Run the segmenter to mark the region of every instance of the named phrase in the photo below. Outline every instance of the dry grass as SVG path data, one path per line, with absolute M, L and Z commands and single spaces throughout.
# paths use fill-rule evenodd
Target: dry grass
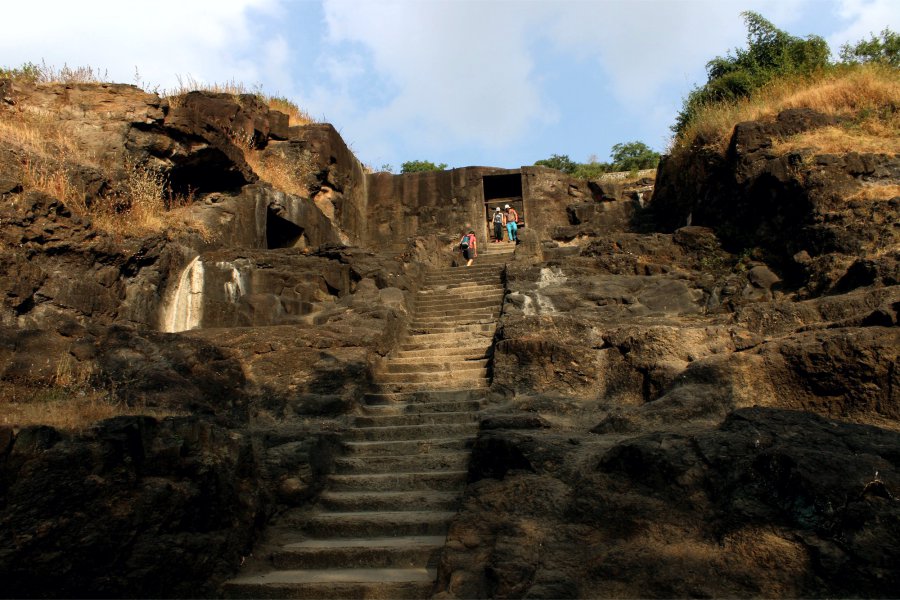
M 264 181 L 270 184 L 277 189 L 290 194 L 306 197 L 310 194 L 308 184 L 312 181 L 318 162 L 316 153 L 306 152 L 298 156 L 294 156 L 266 149 L 260 150 L 256 148 L 252 136 L 244 132 L 233 131 L 229 134 L 233 142 L 243 151 L 244 157 L 251 169 Z
M 93 367 L 88 363 L 79 363 L 67 354 L 57 363 L 56 372 L 45 385 L 29 385 L 0 382 L 0 425 L 10 426 L 16 429 L 33 425 L 48 425 L 61 430 L 80 432 L 100 420 L 123 415 L 147 415 L 159 418 L 183 414 L 176 411 L 168 411 L 142 406 L 129 406 L 117 400 L 112 392 L 94 387 L 92 383 L 94 376 Z
M 267 103 L 270 109 L 278 111 L 288 115 L 289 119 L 289 126 L 297 126 L 310 124 L 316 121 L 305 111 L 299 108 L 297 104 L 283 97 L 267 97 Z
M 104 391 L 49 387 L 40 389 L 19 389 L 17 393 L 21 399 L 0 397 L 0 424 L 18 429 L 34 425 L 46 425 L 62 430 L 77 432 L 84 430 L 100 420 L 126 415 L 145 415 L 160 418 L 185 414 L 172 411 L 166 411 L 153 408 L 128 406 L 120 402 L 115 401 L 109 393 Z M 9 393 L 10 389 L 4 389 L 4 396 Z
M 201 91 L 226 94 L 235 96 L 238 101 L 241 95 L 250 95 L 254 96 L 271 109 L 289 115 L 289 126 L 305 125 L 316 122 L 309 114 L 292 101 L 282 96 L 273 96 L 263 93 L 260 86 L 249 88 L 244 84 L 233 80 L 223 83 L 211 83 L 199 81 L 189 75 L 184 77 L 176 76 L 178 84 L 175 88 L 163 92 L 164 96 L 168 97 L 171 104 L 177 105 L 179 97 L 194 91 Z
M 138 164 L 123 157 L 121 165 L 104 165 L 79 145 L 77 136 L 68 122 L 57 119 L 51 114 L 8 108 L 0 112 L 0 143 L 22 157 L 19 166 L 22 183 L 26 191 L 40 191 L 59 199 L 77 216 L 89 218 L 97 229 L 121 237 L 135 237 L 165 231 L 172 233 L 193 229 L 207 240 L 208 234 L 202 224 L 186 221 L 172 210 L 192 203 L 191 194 L 181 195 L 173 194 L 164 172 L 148 164 Z M 102 198 L 88 198 L 83 187 L 72 171 L 77 164 L 105 172 L 108 179 L 120 182 L 119 191 Z
M 293 158 L 279 154 L 264 154 L 256 149 L 245 153 L 246 161 L 262 180 L 268 182 L 276 188 L 289 194 L 306 197 L 310 195 L 308 184 L 316 166 L 316 157 L 308 152 L 301 157 Z
M 894 184 L 869 184 L 864 186 L 857 192 L 846 199 L 849 201 L 886 201 L 900 196 L 900 185 Z
M 699 110 L 697 117 L 673 143 L 670 154 L 674 156 L 690 152 L 698 141 L 708 148 L 724 154 L 735 125 L 743 121 L 772 119 L 784 109 L 807 107 L 829 115 L 847 118 L 845 124 L 838 128 L 846 131 L 845 136 L 837 136 L 833 133 L 817 138 L 813 135 L 805 141 L 813 145 L 819 142 L 837 147 L 859 148 L 852 144 L 862 144 L 868 148 L 896 148 L 896 138 L 900 133 L 900 80 L 896 70 L 875 65 L 858 65 L 851 67 L 831 69 L 806 78 L 785 78 L 774 81 L 747 98 L 735 103 L 715 104 Z M 878 142 L 879 137 L 888 138 L 889 142 Z
M 0 67 L 0 78 L 8 78 L 29 83 L 104 83 L 109 82 L 108 72 L 99 70 L 89 66 L 69 67 L 66 63 L 60 68 L 48 65 L 43 60 L 40 65 L 28 62 L 17 68 L 6 68 Z
M 812 149 L 820 153 L 838 154 L 852 152 L 896 154 L 900 153 L 900 135 L 892 135 L 881 126 L 881 131 L 873 131 L 874 127 L 862 129 L 833 126 L 801 133 L 773 143 L 772 149 L 775 153 L 782 154 L 803 149 Z

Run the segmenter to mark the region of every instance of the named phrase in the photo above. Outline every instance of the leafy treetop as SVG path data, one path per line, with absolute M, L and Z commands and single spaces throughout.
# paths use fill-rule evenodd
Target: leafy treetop
M 550 158 L 535 161 L 535 165 L 544 166 L 558 170 L 581 179 L 594 179 L 607 172 L 630 171 L 655 168 L 658 164 L 660 159 L 660 154 L 654 151 L 642 142 L 636 141 L 616 144 L 612 147 L 611 154 L 612 163 L 598 162 L 594 156 L 586 163 L 578 163 L 574 161 L 567 155 L 552 154 Z
M 402 163 L 401 166 L 401 173 L 427 172 L 428 171 L 441 171 L 446 169 L 448 165 L 446 163 L 434 164 L 433 162 L 420 160 L 415 160 Z
M 742 13 L 748 30 L 748 48 L 735 50 L 724 57 L 716 57 L 706 64 L 708 79 L 706 84 L 691 91 L 687 97 L 672 129 L 677 134 L 681 133 L 695 117 L 698 110 L 702 105 L 734 100 L 747 96 L 777 76 L 811 72 L 829 64 L 830 51 L 825 40 L 821 36 L 812 35 L 802 38 L 793 36 L 781 30 L 757 13 L 749 11 Z
M 886 28 L 880 33 L 880 37 L 872 34 L 870 40 L 861 40 L 854 45 L 845 44 L 841 47 L 840 56 L 845 63 L 865 63 L 874 62 L 886 64 L 896 68 L 900 68 L 900 34 Z

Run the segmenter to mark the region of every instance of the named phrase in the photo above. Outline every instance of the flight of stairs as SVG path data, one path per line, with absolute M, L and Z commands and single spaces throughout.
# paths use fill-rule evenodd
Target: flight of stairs
M 374 391 L 366 396 L 363 412 L 342 435 L 342 452 L 315 507 L 291 510 L 269 529 L 263 557 L 222 588 L 227 598 L 425 598 L 431 596 L 438 558 L 465 485 L 470 444 L 477 431 L 478 413 L 490 382 L 490 352 L 503 297 L 502 270 L 515 245 L 503 243 L 482 251 L 472 266 L 443 269 L 429 273 L 417 298 L 408 336 L 376 373 Z

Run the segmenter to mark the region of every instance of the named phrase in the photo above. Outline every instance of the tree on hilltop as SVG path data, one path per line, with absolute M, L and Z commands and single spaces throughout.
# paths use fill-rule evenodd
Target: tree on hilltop
M 841 47 L 840 55 L 842 60 L 847 63 L 882 63 L 900 69 L 900 34 L 886 28 L 880 33 L 880 37 L 872 34 L 870 39 L 860 41 L 853 45 L 845 44 Z
M 777 76 L 811 72 L 815 69 L 828 66 L 830 53 L 827 43 L 822 37 L 815 35 L 800 38 L 786 33 L 757 13 L 748 11 L 741 13 L 747 26 L 748 47 L 744 49 L 739 48 L 723 57 L 716 57 L 706 64 L 708 79 L 705 85 L 691 91 L 687 97 L 672 129 L 677 134 L 681 133 L 694 118 L 701 107 L 708 104 L 736 100 L 747 96 Z
M 550 158 L 538 160 L 534 164 L 537 166 L 543 166 L 555 169 L 572 175 L 578 167 L 578 163 L 573 162 L 568 155 L 563 155 L 553 154 Z
M 611 157 L 613 161 L 612 166 L 612 171 L 630 171 L 642 169 L 649 169 L 656 168 L 660 159 L 660 154 L 654 151 L 644 143 L 639 141 L 615 144 L 612 148 Z
M 430 161 L 418 160 L 408 161 L 401 164 L 401 173 L 427 172 L 430 171 L 441 171 L 446 169 L 448 165 L 445 163 L 436 164 Z

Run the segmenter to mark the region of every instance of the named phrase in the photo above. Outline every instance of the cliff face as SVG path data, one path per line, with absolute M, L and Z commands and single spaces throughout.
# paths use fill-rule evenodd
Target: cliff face
M 898 208 L 895 185 L 900 175 L 900 160 L 896 155 L 863 153 L 827 154 L 808 148 L 786 152 L 775 152 L 772 147 L 783 138 L 835 125 L 836 119 L 808 109 L 783 110 L 773 122 L 745 122 L 736 125 L 726 156 L 699 152 L 685 164 L 663 161 L 657 182 L 654 211 L 657 223 L 670 230 L 689 223 L 711 227 L 731 249 L 759 248 L 786 278 L 786 285 L 806 296 L 847 291 L 857 287 L 879 283 L 894 285 L 898 282 L 896 217 Z
M 807 111 L 789 111 L 773 122 L 738 124 L 727 156 L 697 153 L 678 165 L 670 161 L 660 167 L 651 204 L 608 229 L 581 227 L 590 236 L 557 233 L 558 246 L 544 242 L 542 260 L 508 265 L 506 300 L 495 350 L 493 389 L 505 395 L 492 406 L 474 447 L 465 505 L 450 531 L 438 586 L 449 597 L 620 597 L 886 595 L 900 582 L 890 564 L 900 553 L 898 514 L 898 330 L 898 157 L 883 155 L 818 155 L 811 151 L 780 155 L 771 150 L 773 138 L 828 121 Z
M 464 503 L 451 525 L 434 590 L 439 597 L 887 596 L 900 586 L 894 566 L 900 558 L 898 343 L 898 241 L 900 166 L 897 156 L 773 151 L 772 139 L 829 122 L 808 110 L 783 113 L 776 121 L 738 124 L 727 156 L 697 153 L 686 164 L 663 163 L 655 181 L 582 182 L 541 166 L 510 170 L 474 167 L 411 175 L 366 174 L 331 125 L 294 126 L 254 98 L 198 93 L 166 100 L 128 86 L 24 86 L 2 81 L 0 119 L 31 122 L 37 132 L 60 132 L 85 152 L 65 156 L 66 189 L 39 184 L 53 157 L 7 132 L 0 150 L 0 391 L 0 528 L 0 576 L 11 595 L 195 596 L 216 594 L 216 585 L 236 570 L 272 514 L 314 503 L 334 462 L 335 438 L 360 407 L 380 360 L 403 338 L 426 268 L 457 262 L 454 246 L 462 229 L 474 228 L 486 247 L 488 212 L 507 202 L 522 210 L 521 242 L 504 270 L 505 294 L 491 361 L 492 383 L 471 457 Z M 127 236 L 99 225 L 89 207 L 119 197 L 136 164 L 157 168 L 178 198 L 155 233 Z M 159 417 L 127 416 L 65 428 L 24 425 L 18 408 L 77 403 L 83 398 Z M 292 186 L 276 185 L 267 169 L 287 165 Z M 78 546 L 84 561 L 65 551 Z

